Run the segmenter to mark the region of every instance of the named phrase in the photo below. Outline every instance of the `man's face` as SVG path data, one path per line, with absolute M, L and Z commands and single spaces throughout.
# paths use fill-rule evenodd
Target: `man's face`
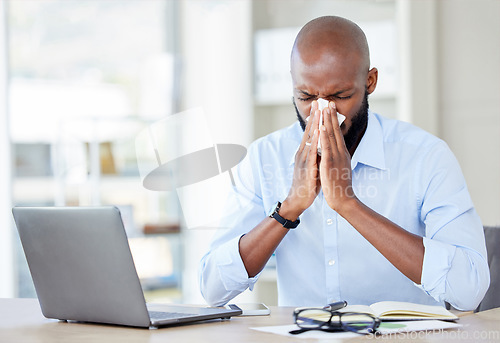
M 344 135 L 344 140 L 347 148 L 350 152 L 358 141 L 358 139 L 364 132 L 367 126 L 368 120 L 368 111 L 369 107 L 368 100 L 368 91 L 365 91 L 365 95 L 361 106 L 351 121 L 351 125 L 347 131 Z M 306 123 L 300 114 L 294 98 L 293 102 L 300 125 L 303 131 L 305 131 Z M 341 129 L 345 127 L 344 122 L 341 126 Z
M 357 142 L 359 135 L 363 133 L 366 127 L 368 106 L 367 98 L 368 94 L 366 73 L 360 70 L 355 60 L 346 63 L 345 59 L 340 59 L 326 54 L 311 63 L 305 63 L 299 58 L 295 58 L 292 64 L 293 96 L 294 104 L 302 125 L 310 114 L 312 101 L 321 98 L 335 102 L 337 110 L 347 118 L 341 126 L 349 152 Z

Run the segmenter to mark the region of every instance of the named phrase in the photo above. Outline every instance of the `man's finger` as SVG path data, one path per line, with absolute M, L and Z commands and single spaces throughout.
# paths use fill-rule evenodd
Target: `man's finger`
M 310 143 L 310 149 L 308 153 L 308 166 L 312 166 L 316 163 L 317 159 L 317 152 L 319 137 L 320 133 L 318 129 L 315 129 Z
M 322 131 L 324 131 L 326 138 L 321 137 L 322 143 L 322 150 L 326 149 L 330 151 L 335 155 L 336 155 L 338 151 L 337 142 L 334 136 L 333 126 L 332 121 L 332 117 L 333 117 L 331 108 L 328 107 L 323 110 L 324 116 L 324 124 L 322 127 Z
M 336 144 L 339 149 L 342 148 L 346 149 L 345 144 L 344 138 L 339 125 L 337 113 L 336 106 L 334 102 L 330 102 L 329 104 L 329 108 L 331 111 L 331 120 L 333 131 L 334 136 L 336 143 Z
M 306 122 L 306 127 L 304 131 L 304 133 L 299 149 L 301 151 L 303 150 L 305 146 L 310 146 L 310 144 L 306 144 L 306 143 L 310 143 L 310 140 L 312 136 L 314 128 L 314 118 L 316 117 L 317 103 L 317 101 L 314 105 L 315 101 L 313 101 L 313 103 L 311 107 L 311 111 L 310 115 L 306 118 L 307 124 Z M 315 124 L 317 128 L 317 126 L 319 124 Z

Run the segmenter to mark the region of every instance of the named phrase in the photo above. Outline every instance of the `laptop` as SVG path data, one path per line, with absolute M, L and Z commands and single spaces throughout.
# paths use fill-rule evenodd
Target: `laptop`
M 14 207 L 12 210 L 40 304 L 44 317 L 67 321 L 75 321 L 101 323 L 138 327 L 155 327 L 213 319 L 228 319 L 232 316 L 241 315 L 241 310 L 180 305 L 147 305 L 135 267 L 119 209 L 111 205 L 101 207 Z

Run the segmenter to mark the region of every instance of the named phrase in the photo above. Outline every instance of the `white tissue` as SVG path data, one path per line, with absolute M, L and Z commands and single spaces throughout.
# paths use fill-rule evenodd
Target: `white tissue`
M 317 99 L 318 105 L 318 109 L 321 111 L 319 123 L 319 127 L 317 128 L 321 129 L 321 125 L 323 124 L 323 112 L 322 112 L 324 108 L 328 107 L 329 102 L 322 98 Z M 339 125 L 339 126 L 343 123 L 346 118 L 343 114 L 337 113 L 337 117 Z M 317 149 L 318 155 L 322 156 L 321 155 L 321 141 L 319 137 L 318 142 L 318 147 Z M 310 116 L 305 119 L 308 121 Z

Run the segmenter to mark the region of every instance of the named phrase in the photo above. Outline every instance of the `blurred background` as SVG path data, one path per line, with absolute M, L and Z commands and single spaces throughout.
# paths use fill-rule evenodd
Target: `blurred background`
M 177 192 L 154 192 L 143 187 L 136 154 L 136 138 L 145 128 L 175 113 L 198 107 L 202 107 L 212 143 L 232 143 L 247 147 L 256 138 L 293 123 L 296 119 L 292 103 L 289 57 L 294 38 L 300 27 L 313 18 L 325 15 L 340 15 L 355 21 L 364 29 L 370 45 L 372 66 L 379 68 L 379 85 L 370 99 L 370 108 L 385 116 L 410 122 L 446 140 L 459 160 L 475 205 L 485 225 L 500 224 L 500 1 L 495 0 L 120 0 L 0 0 L 0 239 L 0 297 L 36 297 L 10 208 L 17 205 L 117 205 L 122 212 L 136 266 L 148 301 L 204 303 L 198 290 L 197 265 L 215 231 L 207 228 L 189 229 Z M 275 271 L 271 260 L 253 292 L 244 292 L 239 301 L 261 301 L 273 306 L 277 303 Z M 206 194 L 205 202 L 213 202 L 212 194 Z M 179 146 L 185 143 L 183 137 L 178 137 Z

